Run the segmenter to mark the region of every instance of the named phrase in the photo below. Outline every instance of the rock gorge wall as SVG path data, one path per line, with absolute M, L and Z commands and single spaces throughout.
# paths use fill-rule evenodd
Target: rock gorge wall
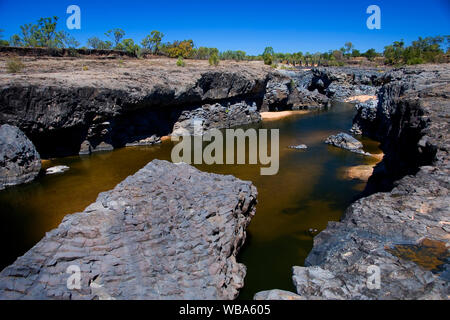
M 246 269 L 244 265 L 236 262 L 236 256 L 246 237 L 246 228 L 255 213 L 257 190 L 249 181 L 242 181 L 232 176 L 204 173 L 184 163 L 176 164 L 159 160 L 153 160 L 143 168 L 117 185 L 113 190 L 100 193 L 96 201 L 87 207 L 83 212 L 67 215 L 59 227 L 47 233 L 45 237 L 24 255 L 0 272 L 0 299 L 234 299 L 243 285 Z M 69 278 L 77 268 L 80 272 L 80 288 L 69 288 L 67 283 L 72 284 Z
M 314 247 L 305 262 L 305 267 L 293 267 L 293 281 L 297 294 L 275 290 L 258 293 L 254 298 L 271 299 L 449 299 L 450 295 L 450 208 L 450 174 L 449 154 L 450 142 L 449 126 L 450 94 L 450 65 L 410 67 L 387 72 L 380 79 L 383 85 L 379 90 L 377 103 L 360 104 L 354 122 L 363 134 L 381 140 L 385 157 L 375 171 L 368 184 L 370 196 L 362 198 L 352 204 L 346 211 L 340 222 L 329 222 L 327 228 L 314 238 Z M 374 267 L 380 270 L 380 286 L 372 286 Z M 373 193 L 381 189 L 388 192 Z M 387 177 L 390 183 L 385 183 Z
M 212 127 L 221 128 L 261 121 L 259 110 L 269 110 L 309 108 L 323 108 L 329 99 L 318 93 L 311 93 L 306 89 L 298 89 L 292 79 L 260 64 L 232 64 L 214 68 L 198 64 L 191 67 L 180 68 L 172 65 L 173 60 L 127 60 L 122 67 L 111 61 L 74 59 L 52 59 L 46 60 L 48 72 L 42 71 L 42 65 L 31 66 L 28 72 L 14 75 L 2 74 L 0 78 L 0 122 L 18 126 L 33 142 L 43 158 L 106 150 L 133 144 L 151 144 L 159 141 L 159 137 L 170 134 L 176 129 L 188 127 L 191 119 L 201 120 L 205 129 Z M 89 65 L 90 69 L 83 71 L 76 70 L 77 63 Z

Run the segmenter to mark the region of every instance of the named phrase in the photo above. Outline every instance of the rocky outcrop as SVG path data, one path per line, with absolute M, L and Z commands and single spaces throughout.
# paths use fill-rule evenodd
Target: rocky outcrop
M 66 216 L 58 228 L 51 231 L 29 251 L 0 273 L 0 299 L 232 299 L 237 296 L 246 272 L 245 266 L 236 262 L 236 256 L 246 237 L 246 228 L 255 213 L 257 190 L 250 182 L 242 181 L 231 176 L 204 173 L 184 163 L 174 164 L 166 161 L 154 160 L 143 168 L 117 185 L 113 190 L 99 194 L 98 199 L 82 212 Z M 76 280 L 78 274 L 80 280 L 78 288 Z
M 10 186 L 26 183 L 32 181 L 38 175 L 41 168 L 41 162 L 39 154 L 33 144 L 19 128 L 5 124 L 0 126 L 0 190 Z
M 383 161 L 375 167 L 374 173 L 368 184 L 366 193 L 382 190 L 386 191 L 392 189 L 394 181 L 408 174 L 415 174 L 420 166 L 432 164 L 436 158 L 439 145 L 447 145 L 449 138 L 447 124 L 443 119 L 448 116 L 448 108 L 450 73 L 450 65 L 429 66 L 402 68 L 387 72 L 382 79 L 385 84 L 379 91 L 376 107 L 372 105 L 361 108 L 355 117 L 353 127 L 358 127 L 361 133 L 382 142 L 380 147 L 385 154 Z
M 450 91 L 450 65 L 407 67 L 386 73 L 381 81 L 385 83 L 379 92 L 376 112 L 370 110 L 365 117 L 360 111 L 355 119 L 363 134 L 379 138 L 382 142 L 381 147 L 385 155 L 383 161 L 376 168 L 368 183 L 372 194 L 358 200 L 347 209 L 340 222 L 329 222 L 327 228 L 314 238 L 314 246 L 307 258 L 304 267 L 293 267 L 293 281 L 298 295 L 308 299 L 449 299 L 450 287 L 450 254 L 449 250 L 450 228 L 450 196 L 449 189 L 450 163 L 449 159 L 450 141 L 449 129 Z M 380 171 L 394 181 L 394 188 L 378 183 Z M 387 192 L 373 193 L 382 189 Z
M 322 109 L 328 106 L 329 99 L 324 95 L 318 92 L 317 90 L 311 91 L 306 87 L 305 82 L 309 80 L 308 76 L 309 72 L 296 72 L 276 74 L 272 74 L 267 84 L 264 97 L 261 108 L 261 111 L 276 111 L 289 110 L 312 109 Z
M 306 300 L 305 298 L 301 297 L 301 296 L 291 292 L 283 290 L 273 289 L 275 290 L 272 290 L 262 291 L 255 294 L 254 299 L 255 300 Z
M 56 174 L 63 173 L 70 169 L 68 166 L 62 165 L 57 165 L 59 166 L 54 166 L 46 169 L 46 174 Z
M 315 90 L 335 100 L 342 101 L 352 96 L 367 95 L 375 95 L 379 88 L 383 83 L 383 77 L 384 73 L 376 69 L 363 68 L 355 68 L 347 67 L 343 68 L 331 67 L 312 68 L 313 77 L 308 88 L 311 91 Z
M 314 247 L 304 264 L 308 267 L 294 267 L 293 279 L 297 289 L 297 293 L 305 297 L 319 297 L 327 299 L 448 299 L 450 284 L 448 241 L 450 230 L 448 226 L 450 218 L 450 198 L 448 192 L 448 168 L 444 171 L 435 167 L 423 167 L 416 176 L 408 176 L 398 182 L 398 186 L 389 193 L 378 193 L 355 202 L 346 212 L 341 222 L 330 222 L 327 228 L 314 238 Z M 375 268 L 379 268 L 380 287 L 368 286 Z
M 339 134 L 329 136 L 324 142 L 324 143 L 332 145 L 339 148 L 345 149 L 352 152 L 365 155 L 370 155 L 370 153 L 364 152 L 362 143 L 355 138 L 350 135 L 346 133 L 337 133 Z
M 85 60 L 81 59 L 67 60 L 49 60 L 42 64 L 49 69 L 44 75 L 41 65 L 34 65 L 32 61 L 26 62 L 27 72 L 16 74 L 2 74 L 0 78 L 0 123 L 8 123 L 20 127 L 32 140 L 43 157 L 102 151 L 145 141 L 149 145 L 151 140 L 157 143 L 160 136 L 171 134 L 174 124 L 186 118 L 185 110 L 197 115 L 199 108 L 206 110 L 219 105 L 215 110 L 232 109 L 234 112 L 208 116 L 212 118 L 211 125 L 215 123 L 215 117 L 220 119 L 220 126 L 240 125 L 244 121 L 258 121 L 259 117 L 254 114 L 254 106 L 260 107 L 264 95 L 269 69 L 262 66 L 231 64 L 213 68 L 200 62 L 193 67 L 177 68 L 173 59 L 127 60 L 121 65 L 116 61 Z M 89 64 L 88 70 L 83 71 L 81 64 Z M 147 141 L 152 135 L 157 137 Z M 74 71 L 78 64 L 79 71 Z
M 200 130 L 205 131 L 214 128 L 219 129 L 259 122 L 261 121 L 261 116 L 255 102 L 251 102 L 241 101 L 242 102 L 223 104 L 219 103 L 211 104 L 207 104 L 191 111 L 183 111 L 176 122 L 173 127 L 172 135 L 182 135 L 188 132 L 194 135 L 194 126 L 198 124 Z
M 370 123 L 374 121 L 376 117 L 378 101 L 377 99 L 370 99 L 369 101 L 356 103 L 355 107 L 357 114 L 354 119 L 354 121 L 350 132 L 357 135 L 362 135 L 363 133 L 360 122 L 364 121 Z M 355 120 L 360 119 L 362 120 Z
M 26 67 L 23 72 L 16 74 L 0 73 L 0 122 L 17 126 L 26 133 L 44 158 L 76 154 L 88 154 L 99 151 L 107 151 L 122 146 L 155 144 L 160 142 L 160 138 L 180 128 L 187 128 L 192 120 L 201 119 L 205 129 L 212 128 L 226 128 L 260 121 L 259 111 L 269 111 L 311 109 L 320 109 L 328 106 L 329 99 L 317 89 L 311 88 L 312 71 L 284 72 L 274 71 L 260 63 L 236 63 L 225 61 L 215 68 L 202 61 L 188 63 L 185 68 L 177 67 L 173 59 L 104 59 L 94 56 L 89 59 L 85 58 L 31 59 L 23 58 Z

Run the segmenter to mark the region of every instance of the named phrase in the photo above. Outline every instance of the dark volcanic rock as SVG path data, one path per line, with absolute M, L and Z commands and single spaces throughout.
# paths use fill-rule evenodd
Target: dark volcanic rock
M 44 238 L 29 251 L 0 273 L 0 299 L 209 299 L 234 299 L 243 285 L 246 267 L 236 261 L 236 256 L 246 237 L 246 228 L 255 213 L 257 190 L 251 183 L 239 180 L 231 176 L 204 173 L 186 164 L 173 164 L 166 161 L 154 160 L 119 184 L 112 190 L 99 194 L 98 199 L 82 212 L 66 216 L 58 228 L 48 232 Z M 67 283 L 72 271 L 80 270 L 80 289 L 68 289 Z
M 206 104 L 196 109 L 183 111 L 174 125 L 172 135 L 183 135 L 183 133 L 189 132 L 190 134 L 194 134 L 194 121 L 197 121 L 201 125 L 201 129 L 204 131 L 214 128 L 219 129 L 259 122 L 261 121 L 261 116 L 258 110 L 255 102 L 251 102 L 241 101 L 242 102 L 223 104 L 219 103 L 213 104 Z
M 246 113 L 255 103 L 259 108 L 264 95 L 268 72 L 264 67 L 243 66 L 239 67 L 219 67 L 214 71 L 207 67 L 189 68 L 178 68 L 170 59 L 171 65 L 157 68 L 143 62 L 134 60 L 126 62 L 126 67 L 111 66 L 107 69 L 102 66 L 94 66 L 87 71 L 72 71 L 48 72 L 43 79 L 36 73 L 12 75 L 8 74 L 0 76 L 0 122 L 16 125 L 27 134 L 43 157 L 58 156 L 72 154 L 87 154 L 91 152 L 109 150 L 144 140 L 154 135 L 158 137 L 170 134 L 175 123 L 180 121 L 181 114 L 185 111 L 218 103 L 223 106 L 234 105 L 236 109 L 242 107 L 241 113 Z M 224 121 L 231 126 L 236 119 L 233 114 L 226 114 Z M 243 100 L 247 101 L 245 106 L 237 104 Z M 259 117 L 253 117 L 249 120 L 258 121 Z M 239 119 L 234 125 L 239 125 L 243 119 Z
M 32 181 L 38 174 L 41 168 L 41 164 L 40 157 L 34 146 L 21 130 L 16 127 L 4 124 L 6 125 L 0 125 L 0 191 L 6 187 L 24 183 Z
M 365 135 L 377 140 L 381 141 L 381 148 L 385 154 L 383 161 L 375 168 L 373 176 L 369 180 L 367 193 L 379 190 L 391 190 L 394 181 L 408 174 L 415 174 L 420 166 L 432 164 L 435 160 L 440 145 L 447 150 L 449 134 L 447 121 L 443 121 L 448 115 L 450 72 L 450 65 L 424 66 L 397 69 L 386 73 L 383 78 L 386 84 L 380 89 L 378 96 L 378 102 L 375 108 L 373 106 L 361 108 L 354 119 L 353 128 L 357 127 Z
M 280 74 L 276 73 L 271 74 L 270 78 L 267 84 L 263 101 L 261 108 L 261 111 L 277 111 L 288 110 L 311 109 L 321 109 L 328 106 L 328 98 L 316 90 L 312 91 L 308 90 L 302 80 L 304 77 L 308 79 L 303 72 L 292 72 L 290 73 L 284 73 Z
M 348 150 L 352 152 L 361 154 L 366 155 L 371 155 L 368 153 L 363 151 L 363 147 L 362 143 L 350 135 L 346 133 L 337 133 L 339 134 L 329 136 L 324 142 L 331 145 Z
M 355 121 L 364 134 L 379 138 L 382 142 L 381 146 L 385 154 L 383 161 L 376 168 L 367 186 L 372 188 L 371 192 L 382 190 L 389 192 L 379 192 L 358 200 L 348 208 L 340 222 L 329 222 L 327 228 L 314 238 L 314 247 L 305 262 L 305 267 L 293 267 L 293 281 L 298 294 L 307 299 L 448 299 L 450 295 L 450 254 L 449 250 L 450 228 L 450 163 L 449 159 L 450 141 L 449 127 L 450 93 L 450 65 L 426 65 L 405 68 L 388 72 L 384 77 L 384 86 L 379 90 L 376 112 L 372 110 L 364 115 L 359 111 Z M 379 183 L 380 172 L 392 180 L 399 179 L 394 182 L 394 188 Z M 379 268 L 379 287 L 374 284 L 373 271 Z
M 311 80 L 311 83 L 308 89 L 313 90 L 317 89 L 320 93 L 324 94 L 328 97 L 337 100 L 342 101 L 352 96 L 363 95 L 375 95 L 379 86 L 383 85 L 383 77 L 384 73 L 380 73 L 377 69 L 358 68 L 344 67 L 346 68 L 330 67 L 320 67 L 312 69 L 313 76 Z

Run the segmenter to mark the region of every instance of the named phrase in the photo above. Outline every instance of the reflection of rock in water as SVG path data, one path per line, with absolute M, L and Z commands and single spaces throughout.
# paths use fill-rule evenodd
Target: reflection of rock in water
M 352 180 L 352 179 L 356 179 L 364 181 L 367 181 L 371 175 L 373 171 L 373 165 L 358 165 L 360 166 L 347 167 L 342 169 L 340 175 L 342 178 Z

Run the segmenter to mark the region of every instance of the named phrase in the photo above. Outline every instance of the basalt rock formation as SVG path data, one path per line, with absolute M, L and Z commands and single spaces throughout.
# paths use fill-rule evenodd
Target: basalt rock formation
M 260 66 L 234 66 L 213 68 L 199 64 L 192 67 L 179 68 L 169 59 L 135 60 L 128 60 L 124 62 L 76 59 L 70 60 L 50 60 L 44 66 L 50 70 L 44 73 L 41 66 L 26 62 L 29 71 L 17 74 L 3 74 L 0 78 L 0 123 L 8 123 L 20 127 L 32 140 L 43 157 L 107 150 L 141 141 L 154 135 L 160 136 L 170 134 L 184 111 L 194 110 L 210 105 L 219 104 L 226 108 L 230 105 L 239 106 L 242 112 L 252 112 L 254 104 L 260 105 L 264 95 L 267 74 L 267 70 Z M 82 65 L 90 66 L 84 72 Z M 239 124 L 247 118 L 239 118 Z M 234 117 L 228 117 L 229 123 Z M 253 117 L 248 121 L 256 121 Z
M 10 186 L 26 183 L 31 181 L 38 175 L 41 168 L 41 162 L 39 154 L 32 143 L 20 129 L 10 125 L 4 124 L 0 126 L 0 190 Z
M 184 163 L 176 164 L 159 160 L 153 160 L 135 174 L 125 179 L 112 190 L 99 194 L 98 199 L 82 212 L 67 215 L 59 227 L 47 233 L 45 237 L 24 255 L 0 273 L 0 299 L 232 299 L 237 296 L 246 272 L 245 266 L 236 262 L 236 256 L 246 237 L 246 228 L 255 213 L 257 190 L 250 182 L 242 181 L 229 175 L 221 175 L 202 172 Z
M 190 127 L 192 120 L 201 120 L 205 130 L 212 127 L 223 128 L 260 121 L 259 110 L 267 110 L 321 108 L 327 105 L 328 98 L 317 91 L 310 91 L 304 84 L 311 77 L 309 72 L 299 78 L 274 71 L 260 63 L 241 63 L 223 62 L 217 67 L 209 67 L 205 61 L 188 62 L 185 68 L 177 67 L 172 59 L 127 59 L 123 60 L 93 58 L 50 58 L 45 60 L 24 57 L 25 70 L 17 74 L 0 73 L 0 122 L 18 126 L 32 141 L 43 158 L 110 150 L 121 146 L 159 143 L 161 136 L 170 134 L 177 129 Z
M 311 109 L 321 109 L 328 106 L 329 100 L 326 96 L 318 92 L 318 90 L 309 90 L 306 85 L 310 80 L 310 71 L 301 71 L 299 72 L 281 72 L 278 74 L 273 74 L 269 76 L 261 109 L 261 111 L 277 111 L 288 110 Z
M 379 139 L 385 156 L 383 160 L 375 169 L 368 183 L 366 193 L 370 195 L 356 201 L 346 211 L 340 222 L 329 222 L 327 228 L 314 238 L 314 246 L 307 258 L 304 267 L 293 267 L 293 280 L 297 293 L 304 299 L 450 299 L 450 254 L 449 250 L 450 228 L 450 163 L 449 159 L 450 141 L 449 127 L 450 93 L 450 65 L 427 65 L 399 69 L 388 72 L 379 79 L 384 84 L 379 90 L 376 109 L 363 112 L 361 106 L 354 121 L 365 135 Z M 269 297 L 276 298 L 276 291 Z
M 350 67 L 341 68 L 335 67 L 319 67 L 312 69 L 312 77 L 308 87 L 310 91 L 316 90 L 330 98 L 335 100 L 342 101 L 352 96 L 365 95 L 375 95 L 380 87 L 383 83 L 384 70 L 373 69 Z
M 337 133 L 339 134 L 329 136 L 324 142 L 328 144 L 332 145 L 336 147 L 345 149 L 355 153 L 366 155 L 371 155 L 368 153 L 363 151 L 363 144 L 355 138 L 350 135 L 346 133 Z

